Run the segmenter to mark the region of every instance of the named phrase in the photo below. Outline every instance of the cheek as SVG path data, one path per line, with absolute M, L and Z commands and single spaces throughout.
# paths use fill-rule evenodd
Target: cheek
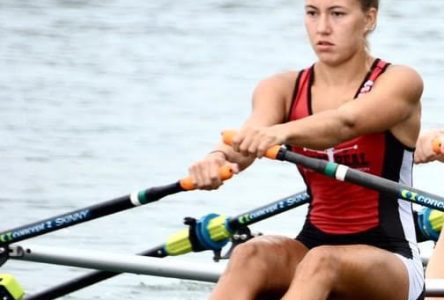
M 363 39 L 365 38 L 366 34 L 367 31 L 366 26 L 364 23 L 357 23 L 359 24 L 355 24 L 355 25 L 352 29 L 352 34 L 358 38 Z
M 362 36 L 363 35 L 357 35 L 356 33 L 352 32 L 347 32 L 347 35 L 342 35 L 340 42 L 339 40 L 338 54 L 342 57 L 348 57 L 352 56 L 364 48 L 365 48 L 365 41 Z
M 362 27 L 360 26 L 350 26 L 348 30 L 344 30 L 341 34 L 343 43 L 353 48 L 358 47 L 365 44 L 365 33 Z

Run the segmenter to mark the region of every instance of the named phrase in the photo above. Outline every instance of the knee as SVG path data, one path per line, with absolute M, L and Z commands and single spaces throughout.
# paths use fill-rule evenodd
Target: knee
M 260 259 L 264 250 L 260 245 L 260 243 L 259 243 L 251 241 L 250 242 L 244 243 L 237 246 L 234 249 L 230 256 L 230 262 L 240 262 L 244 265 L 249 265 L 247 264 L 251 261 L 256 261 L 254 262 L 260 261 Z
M 267 268 L 268 263 L 270 259 L 270 255 L 276 252 L 274 248 L 275 248 L 275 242 L 273 239 L 269 239 L 262 237 L 253 239 L 245 243 L 236 246 L 230 256 L 229 270 L 233 269 L 239 269 L 251 271 L 259 271 Z
M 304 280 L 317 278 L 329 283 L 333 284 L 337 278 L 339 273 L 340 263 L 340 259 L 331 246 L 320 246 L 310 250 L 301 261 L 296 269 L 295 277 Z

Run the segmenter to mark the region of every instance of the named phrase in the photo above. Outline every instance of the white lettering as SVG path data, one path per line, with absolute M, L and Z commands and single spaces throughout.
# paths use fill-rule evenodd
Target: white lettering
M 89 213 L 88 209 L 83 211 L 77 212 L 67 215 L 56 218 L 54 221 L 56 227 L 62 226 L 76 222 L 86 219 Z

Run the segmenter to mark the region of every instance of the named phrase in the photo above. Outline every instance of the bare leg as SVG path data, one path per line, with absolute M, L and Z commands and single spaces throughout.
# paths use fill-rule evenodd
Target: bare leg
M 290 284 L 297 264 L 308 250 L 299 242 L 285 237 L 269 236 L 261 236 L 253 239 L 236 247 L 233 252 L 226 270 L 219 280 L 213 292 L 210 297 L 211 300 L 247 300 L 254 299 L 263 292 L 274 292 L 283 294 Z
M 350 299 L 371 300 L 377 299 L 394 300 L 404 300 L 408 298 L 409 283 L 407 269 L 400 259 L 390 252 L 369 246 L 361 245 L 352 245 L 348 246 L 322 246 L 311 249 L 299 264 L 295 272 L 294 278 L 283 300 L 314 300 L 337 299 L 346 300 Z
M 426 272 L 426 278 L 440 279 L 444 279 L 444 234 L 441 234 L 438 240 L 431 256 L 427 265 Z M 441 296 L 440 298 L 432 297 L 434 298 L 426 298 L 426 300 L 444 300 Z

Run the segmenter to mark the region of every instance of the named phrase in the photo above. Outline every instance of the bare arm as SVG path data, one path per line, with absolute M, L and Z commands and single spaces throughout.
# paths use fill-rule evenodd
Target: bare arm
M 272 126 L 246 134 L 240 133 L 233 140 L 233 147 L 239 151 L 251 153 L 261 157 L 271 145 L 280 144 L 288 144 L 316 149 L 325 149 L 361 135 L 390 130 L 406 145 L 414 147 L 419 132 L 420 114 L 420 99 L 423 89 L 423 82 L 419 75 L 412 69 L 400 66 L 392 66 L 379 79 L 370 93 L 360 96 L 359 99 L 347 101 L 338 108 L 323 111 L 302 119 Z
M 252 112 L 241 128 L 241 131 L 247 132 L 265 128 L 274 125 L 282 123 L 285 121 L 290 107 L 292 95 L 297 73 L 292 72 L 278 74 L 261 81 L 254 90 L 252 102 Z M 246 152 L 241 152 L 234 151 L 232 147 L 222 144 L 218 144 L 217 149 L 224 151 L 230 162 L 234 162 L 239 164 L 239 169 L 242 170 L 249 166 L 254 161 L 255 157 Z
M 286 140 L 289 144 L 292 144 L 320 149 L 324 149 L 361 135 L 388 130 L 395 130 L 400 126 L 405 129 L 416 129 L 416 134 L 408 133 L 398 137 L 408 145 L 414 146 L 419 128 L 420 99 L 423 89 L 422 80 L 416 72 L 405 67 L 393 67 L 380 77 L 372 92 L 361 96 L 356 100 L 348 101 L 339 108 L 318 113 L 310 117 L 285 124 L 287 133 Z
M 243 125 L 241 130 L 247 131 L 259 128 L 265 128 L 285 121 L 291 100 L 293 89 L 297 74 L 294 72 L 287 72 L 270 77 L 260 82 L 254 91 L 252 103 L 252 111 L 249 117 Z M 224 164 L 230 163 L 234 172 L 237 173 L 245 169 L 253 163 L 256 157 L 248 153 L 235 151 L 232 147 L 219 142 L 214 149 L 201 160 L 193 164 L 189 169 L 190 174 L 194 179 L 198 187 L 202 189 L 213 189 L 219 187 L 222 183 L 218 176 L 218 168 Z

